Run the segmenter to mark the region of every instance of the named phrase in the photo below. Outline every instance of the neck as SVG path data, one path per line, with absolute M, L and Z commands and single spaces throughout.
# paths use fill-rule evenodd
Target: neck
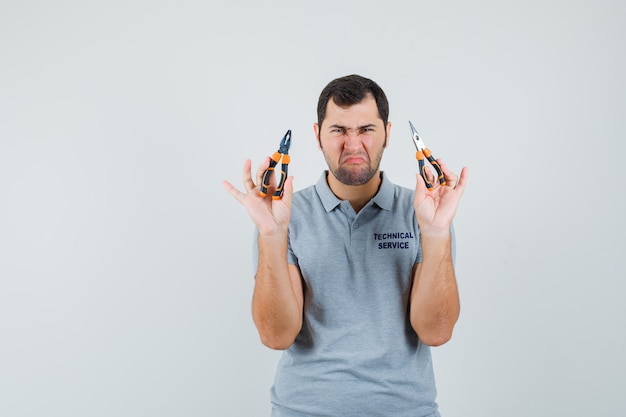
M 348 200 L 353 208 L 357 213 L 375 196 L 382 182 L 381 171 L 377 171 L 375 175 L 366 183 L 362 185 L 347 185 L 342 183 L 329 171 L 327 174 L 327 181 L 330 188 L 337 198 L 344 200 Z

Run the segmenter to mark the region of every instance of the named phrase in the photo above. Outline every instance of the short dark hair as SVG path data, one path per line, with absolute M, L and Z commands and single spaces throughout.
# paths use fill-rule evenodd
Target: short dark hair
M 319 97 L 317 109 L 318 123 L 320 127 L 325 118 L 327 105 L 331 98 L 339 107 L 347 107 L 359 103 L 365 99 L 370 95 L 374 98 L 377 105 L 379 115 L 386 127 L 388 121 L 389 111 L 389 104 L 386 95 L 380 86 L 373 80 L 354 74 L 334 79 L 328 83 L 321 93 Z

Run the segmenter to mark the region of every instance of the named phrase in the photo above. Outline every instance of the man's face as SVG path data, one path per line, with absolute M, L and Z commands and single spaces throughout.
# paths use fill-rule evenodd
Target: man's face
M 331 98 L 327 105 L 326 116 L 320 127 L 316 122 L 314 127 L 319 146 L 323 153 L 331 173 L 342 183 L 346 185 L 361 185 L 367 183 L 378 171 L 383 152 L 386 146 L 391 123 L 385 126 L 378 113 L 376 103 L 373 97 L 369 96 L 361 102 L 346 108 L 338 107 Z

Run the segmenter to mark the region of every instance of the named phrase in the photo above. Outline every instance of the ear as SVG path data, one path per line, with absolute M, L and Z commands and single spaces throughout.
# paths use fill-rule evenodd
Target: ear
M 314 123 L 313 127 L 318 149 L 322 150 L 320 135 L 320 128 L 318 124 L 319 123 Z
M 387 122 L 387 125 L 385 129 L 386 133 L 385 149 L 386 148 L 389 146 L 390 136 L 392 135 L 390 135 L 392 124 L 391 122 Z

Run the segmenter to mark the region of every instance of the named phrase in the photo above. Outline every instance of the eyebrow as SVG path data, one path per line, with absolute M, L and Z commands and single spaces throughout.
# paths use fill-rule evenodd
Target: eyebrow
M 372 123 L 364 125 L 361 126 L 358 126 L 357 129 L 360 130 L 367 128 L 376 127 L 376 125 Z M 330 129 L 337 128 L 344 129 L 344 130 L 348 128 L 344 127 L 346 126 L 335 124 L 329 126 Z

